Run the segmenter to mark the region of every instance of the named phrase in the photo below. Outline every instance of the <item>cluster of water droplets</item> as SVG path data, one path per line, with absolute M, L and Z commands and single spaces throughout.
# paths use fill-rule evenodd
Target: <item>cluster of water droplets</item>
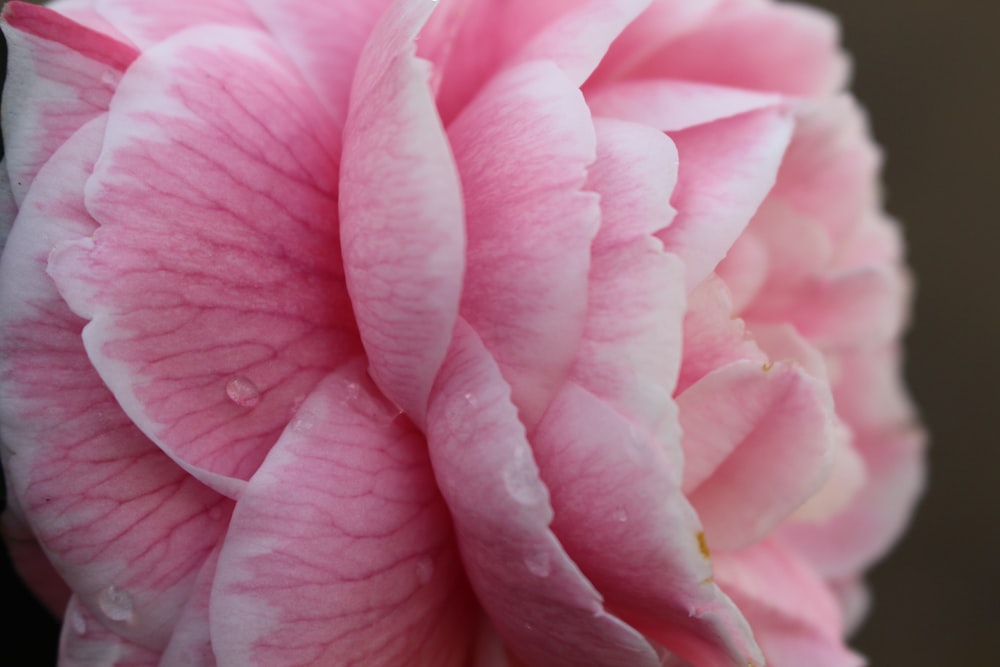
M 97 601 L 99 610 L 110 620 L 117 622 L 128 623 L 134 620 L 135 613 L 132 596 L 129 592 L 112 585 L 102 590 L 98 595 Z

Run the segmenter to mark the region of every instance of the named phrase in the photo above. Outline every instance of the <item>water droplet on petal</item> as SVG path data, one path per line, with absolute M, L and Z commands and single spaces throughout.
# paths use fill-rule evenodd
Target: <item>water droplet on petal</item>
M 302 434 L 308 434 L 315 428 L 315 416 L 309 412 L 304 412 L 299 414 L 292 423 L 292 430 Z
M 416 577 L 419 584 L 424 585 L 429 583 L 433 575 L 435 565 L 433 559 L 429 557 L 421 558 L 416 567 Z
M 132 597 L 126 590 L 120 589 L 114 586 L 109 586 L 100 592 L 98 596 L 98 605 L 100 609 L 109 620 L 120 622 L 129 622 L 133 620 L 134 616 L 134 611 Z
M 513 458 L 502 471 L 503 482 L 507 490 L 516 501 L 525 505 L 535 504 L 545 499 L 545 490 L 540 480 L 529 448 L 521 446 L 515 449 Z
M 478 399 L 474 394 L 470 393 L 465 393 L 463 397 L 465 401 L 469 406 L 473 408 L 478 407 L 479 403 Z
M 87 624 L 85 618 L 79 611 L 74 609 L 68 614 L 68 619 L 70 626 L 75 633 L 79 635 L 84 635 L 87 631 Z
M 551 571 L 551 563 L 550 556 L 547 550 L 543 549 L 539 549 L 529 553 L 525 558 L 525 564 L 528 570 L 534 575 L 540 577 L 547 577 Z
M 252 381 L 243 376 L 236 376 L 228 380 L 225 389 L 227 397 L 235 404 L 241 407 L 246 407 L 251 408 L 255 406 L 259 403 L 261 396 L 260 390 Z
M 612 516 L 614 520 L 619 523 L 624 523 L 628 521 L 628 515 L 627 511 L 624 507 L 618 506 L 615 510 Z

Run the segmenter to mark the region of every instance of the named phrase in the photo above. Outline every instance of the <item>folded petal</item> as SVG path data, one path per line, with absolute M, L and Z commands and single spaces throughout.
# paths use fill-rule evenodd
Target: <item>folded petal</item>
M 335 140 L 313 95 L 265 37 L 253 31 L 216 27 L 189 30 L 144 53 L 124 76 L 112 103 L 102 156 L 86 186 L 86 208 L 101 225 L 93 235 L 60 245 L 50 260 L 50 271 L 71 308 L 90 321 L 83 335 L 92 362 L 132 420 L 165 451 L 211 487 L 235 497 L 285 426 L 291 410 L 327 371 L 360 350 L 341 269 L 337 221 Z
M 832 400 L 825 384 L 810 376 L 795 364 L 784 362 L 764 365 L 749 360 L 733 362 L 707 374 L 678 396 L 685 460 L 684 489 L 702 520 L 710 544 L 725 550 L 740 548 L 756 542 L 791 514 L 819 488 L 829 471 L 834 420 Z
M 711 566 L 698 516 L 681 491 L 681 475 L 662 445 L 614 409 L 574 383 L 567 383 L 531 438 L 541 474 L 551 494 L 555 518 L 551 526 L 573 560 L 604 596 L 607 608 L 651 638 L 692 663 L 712 667 L 762 663 L 762 658 L 743 616 L 713 582 Z
M 84 323 L 69 310 L 44 272 L 52 244 L 91 232 L 95 225 L 84 210 L 81 193 L 100 145 L 105 123 L 99 118 L 87 124 L 64 144 L 40 173 L 23 205 L 0 266 L 0 434 L 6 450 L 4 465 L 12 494 L 53 565 L 82 603 L 112 631 L 150 648 L 162 649 L 202 561 L 225 526 L 216 517 L 222 500 L 175 465 L 129 421 L 90 364 L 80 338 Z
M 373 378 L 382 391 L 422 427 L 430 388 L 445 355 L 458 312 L 465 261 L 465 241 L 461 184 L 428 84 L 427 63 L 414 57 L 414 37 L 434 5 L 428 0 L 412 4 L 395 2 L 372 35 L 361 58 L 351 97 L 340 182 L 341 235 L 347 283 Z
M 435 486 L 423 439 L 364 375 L 360 360 L 325 378 L 304 403 L 238 501 L 221 554 L 211 600 L 211 624 L 214 649 L 220 666 L 331 664 L 445 667 L 465 664 L 471 632 L 472 609 L 454 543 L 447 511 Z
M 467 575 L 478 598 L 509 650 L 529 665 L 651 667 L 661 664 L 647 641 L 635 631 L 604 610 L 600 596 L 567 555 L 549 528 L 553 515 L 545 485 L 540 480 L 531 449 L 510 398 L 510 390 L 482 342 L 471 328 L 460 319 L 450 350 L 432 395 L 427 426 L 431 458 L 438 484 L 450 510 Z
M 512 387 L 514 401 L 529 428 L 540 416 L 569 372 L 585 325 L 590 250 L 601 216 L 597 195 L 584 191 L 587 165 L 594 161 L 596 146 L 593 123 L 581 93 L 554 64 L 538 60 L 505 71 L 492 81 L 449 127 L 449 134 L 465 192 L 469 258 L 462 299 L 461 314 L 479 333 Z
M 2 130 L 4 139 L 4 158 L 15 202 L 20 205 L 38 171 L 62 143 L 88 121 L 104 113 L 122 73 L 139 54 L 133 47 L 77 23 L 48 8 L 22 2 L 14 2 L 4 6 L 2 27 L 8 50 L 7 76 L 3 88 Z

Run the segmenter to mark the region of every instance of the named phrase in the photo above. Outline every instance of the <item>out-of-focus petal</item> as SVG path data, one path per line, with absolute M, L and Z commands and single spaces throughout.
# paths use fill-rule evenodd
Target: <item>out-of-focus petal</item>
M 345 276 L 374 381 L 420 426 L 424 425 L 428 394 L 447 350 L 458 313 L 465 262 L 465 239 L 461 184 L 427 81 L 427 62 L 415 58 L 413 39 L 434 5 L 427 0 L 412 5 L 396 2 L 371 37 L 362 56 L 352 92 L 340 184 L 341 233 Z
M 537 61 L 503 71 L 494 79 L 451 125 L 449 133 L 465 192 L 468 245 L 468 262 L 461 308 L 462 315 L 477 331 L 497 361 L 513 392 L 513 399 L 529 429 L 536 422 L 570 371 L 585 325 L 591 245 L 599 226 L 601 213 L 597 195 L 585 191 L 586 167 L 595 160 L 596 143 L 593 122 L 580 92 L 553 63 Z
M 64 141 L 86 123 L 106 111 L 113 92 L 123 72 L 139 54 L 133 47 L 78 24 L 48 8 L 22 2 L 12 2 L 4 7 L 2 27 L 8 50 L 7 76 L 3 88 L 2 128 L 4 140 L 4 158 L 15 203 L 21 204 L 38 171 Z
M 314 664 L 444 667 L 462 665 L 466 661 L 474 617 L 446 509 L 437 490 L 422 436 L 368 381 L 359 360 L 325 378 L 307 398 L 238 501 L 221 553 L 211 600 L 212 641 L 220 667 L 260 665 L 266 667 Z
M 126 417 L 89 362 L 80 337 L 84 323 L 68 309 L 45 273 L 48 254 L 54 244 L 92 232 L 95 225 L 83 209 L 82 192 L 105 130 L 102 117 L 88 123 L 58 150 L 53 159 L 41 170 L 22 208 L 0 267 L 0 436 L 4 443 L 4 466 L 13 496 L 59 574 L 75 592 L 80 602 L 114 631 L 149 648 L 162 649 L 201 563 L 224 528 L 220 513 L 221 498 L 176 467 Z
M 188 30 L 144 53 L 125 74 L 112 102 L 103 152 L 86 187 L 86 208 L 101 225 L 92 235 L 62 244 L 50 258 L 49 269 L 73 311 L 90 320 L 83 337 L 92 362 L 134 423 L 188 471 L 220 492 L 235 497 L 279 435 L 293 408 L 328 370 L 360 350 L 342 271 L 337 224 L 335 139 L 314 97 L 264 35 L 227 27 Z
M 261 26 L 250 10 L 245 0 L 173 0 L 169 2 L 137 2 L 133 0 L 93 0 L 92 5 L 98 16 L 123 34 L 142 50 L 146 50 L 176 34 L 190 28 L 207 25 L 252 28 Z
M 428 435 L 431 458 L 438 484 L 450 510 L 467 575 L 478 598 L 509 650 L 527 663 L 559 667 L 652 667 L 661 664 L 648 642 L 634 630 L 604 610 L 600 595 L 574 564 L 549 528 L 553 515 L 547 490 L 539 476 L 531 449 L 500 371 L 476 333 L 461 319 L 431 399 L 428 422 Z

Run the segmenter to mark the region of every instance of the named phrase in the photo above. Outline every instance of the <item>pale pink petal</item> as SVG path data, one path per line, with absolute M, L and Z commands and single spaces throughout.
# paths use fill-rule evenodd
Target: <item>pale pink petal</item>
M 204 561 L 195 579 L 190 595 L 175 624 L 169 642 L 163 651 L 158 667 L 215 667 L 216 661 L 212 645 L 209 618 L 209 608 L 210 596 L 215 575 L 222 541 L 221 536 L 219 542 Z M 231 513 L 231 504 L 224 513 L 224 520 L 228 523 Z
M 659 234 L 667 250 L 677 253 L 685 261 L 687 285 L 690 291 L 712 272 L 744 229 L 772 186 L 793 127 L 791 115 L 779 109 L 765 109 L 670 134 L 677 146 L 680 158 L 679 180 L 672 201 L 679 214 L 671 226 Z
M 541 475 L 550 490 L 555 517 L 552 528 L 575 563 L 603 594 L 607 608 L 657 642 L 695 664 L 716 667 L 763 661 L 746 622 L 733 604 L 712 582 L 712 569 L 699 518 L 681 491 L 681 474 L 660 443 L 595 396 L 572 383 L 568 383 L 547 412 L 532 439 Z
M 261 26 L 243 0 L 172 0 L 168 2 L 138 2 L 134 0 L 93 0 L 92 4 L 98 15 L 128 37 L 130 41 L 145 50 L 177 33 L 189 28 L 205 25 L 230 26 L 252 28 Z
M 101 620 L 74 597 L 70 601 L 67 607 L 60 637 L 57 667 L 93 667 L 97 665 L 112 665 L 116 667 L 157 667 L 160 659 L 160 653 L 135 644 L 123 638 L 103 625 Z
M 785 546 L 772 539 L 736 553 L 718 555 L 715 565 L 716 577 L 722 587 L 747 615 L 767 659 L 767 664 L 776 667 L 807 665 L 821 667 L 860 667 L 865 662 L 843 644 L 843 624 L 838 603 L 831 591 L 809 566 Z
M 0 252 L 1 254 L 6 244 L 7 239 L 18 211 L 18 206 L 12 191 L 5 160 L 0 159 Z
M 598 68 L 588 82 L 588 86 L 626 78 L 629 72 L 648 58 L 665 44 L 685 33 L 696 29 L 709 15 L 720 0 L 654 0 L 647 9 L 621 33 L 613 43 Z
M 834 422 L 832 400 L 825 384 L 805 373 L 797 365 L 785 362 L 762 366 L 756 361 L 736 361 L 707 374 L 678 396 L 685 460 L 684 489 L 702 519 L 710 544 L 726 550 L 744 547 L 760 539 L 796 509 L 819 488 L 829 471 Z
M 289 56 L 331 116 L 330 120 L 337 128 L 342 128 L 347 115 L 349 93 L 362 48 L 378 19 L 390 4 L 390 0 L 324 0 L 316 2 L 297 2 L 292 6 L 285 0 L 242 0 L 244 4 L 254 13 Z M 190 0 L 200 9 L 205 0 Z
M 546 488 L 540 479 L 531 449 L 510 398 L 509 388 L 481 340 L 461 319 L 431 399 L 428 423 L 430 454 L 438 484 L 450 510 L 467 575 L 479 599 L 510 651 L 530 665 L 578 667 L 589 666 L 653 667 L 660 664 L 650 645 L 635 631 L 604 610 L 599 594 L 567 555 L 549 528 L 553 515 Z
M 872 606 L 872 594 L 864 580 L 852 576 L 846 579 L 827 582 L 839 602 L 844 623 L 845 633 L 848 637 L 858 631 L 866 618 Z
M 789 102 L 783 96 L 680 80 L 653 79 L 649 80 L 629 80 L 588 90 L 587 95 L 588 104 L 594 114 L 639 123 L 670 133 L 757 111 L 785 106 Z
M 551 63 L 540 61 L 509 69 L 497 76 L 449 127 L 449 134 L 465 192 L 468 245 L 468 265 L 462 297 L 462 316 L 480 333 L 512 388 L 514 401 L 528 427 L 537 420 L 568 374 L 585 325 L 591 247 L 601 216 L 597 194 L 585 191 L 586 167 L 595 160 L 596 143 L 591 116 L 578 89 Z
M 53 616 L 61 619 L 72 592 L 54 568 L 26 521 L 10 482 L 5 480 L 6 498 L 6 506 L 0 520 L 0 534 L 16 573 L 38 599 Z M 4 459 L 3 468 L 7 471 L 11 465 Z
M 447 349 L 458 312 L 465 261 L 465 244 L 461 185 L 427 81 L 427 62 L 415 59 L 413 38 L 434 5 L 428 0 L 412 4 L 396 3 L 373 33 L 362 56 L 351 95 L 340 184 L 341 237 L 347 282 L 373 378 L 382 391 L 423 427 L 428 394 Z
M 731 312 L 739 316 L 755 298 L 767 279 L 769 257 L 765 244 L 749 231 L 745 231 L 737 240 L 716 268 L 715 272 L 727 286 L 731 303 Z
M 708 276 L 688 297 L 683 326 L 682 362 L 675 394 L 680 394 L 711 371 L 736 361 L 752 360 L 762 367 L 771 361 L 755 342 L 742 319 L 734 316 L 734 309 L 728 287 L 717 276 Z
M 837 22 L 825 13 L 810 7 L 766 2 L 752 2 L 736 8 L 730 3 L 719 4 L 713 16 L 691 31 L 668 44 L 628 73 L 635 78 L 677 78 L 701 81 L 742 88 L 773 91 L 802 96 L 830 93 L 843 85 L 848 69 L 846 59 L 840 52 Z
M 103 119 L 94 119 L 64 144 L 39 174 L 22 208 L 0 266 L 0 435 L 5 443 L 5 466 L 10 491 L 57 570 L 92 614 L 102 614 L 108 627 L 135 642 L 162 649 L 202 561 L 225 526 L 216 515 L 223 500 L 172 463 L 130 422 L 89 363 L 80 336 L 84 322 L 71 313 L 44 272 L 51 245 L 90 232 L 96 227 L 83 209 L 82 186 L 91 170 L 104 130 Z
M 423 438 L 365 376 L 361 360 L 325 378 L 305 401 L 238 501 L 221 553 L 211 599 L 212 642 L 220 665 L 273 667 L 322 664 L 443 667 L 465 665 L 474 616 L 445 507 L 435 485 Z
M 20 204 L 38 171 L 62 143 L 87 122 L 105 112 L 122 73 L 139 54 L 134 48 L 76 23 L 47 8 L 23 2 L 14 2 L 4 6 L 2 27 L 8 50 L 8 69 L 3 91 L 3 108 L 2 125 L 6 168 L 15 201 Z
M 645 126 L 603 118 L 597 122 L 598 157 L 588 174 L 587 188 L 600 195 L 602 223 L 593 244 L 586 326 L 571 374 L 575 381 L 653 433 L 676 430 L 675 414 L 669 405 L 680 362 L 682 314 L 684 310 L 683 265 L 677 257 L 663 251 L 661 243 L 650 235 L 668 224 L 674 213 L 668 201 L 676 175 L 676 153 L 670 140 L 661 132 Z
M 189 30 L 144 53 L 124 76 L 113 100 L 102 156 L 85 188 L 87 209 L 101 225 L 93 235 L 60 246 L 50 259 L 49 269 L 74 312 L 91 320 L 83 335 L 91 360 L 132 420 L 165 451 L 211 487 L 235 497 L 276 439 L 294 407 L 326 372 L 360 349 L 341 270 L 336 207 L 336 143 L 313 96 L 264 36 L 230 27 Z

